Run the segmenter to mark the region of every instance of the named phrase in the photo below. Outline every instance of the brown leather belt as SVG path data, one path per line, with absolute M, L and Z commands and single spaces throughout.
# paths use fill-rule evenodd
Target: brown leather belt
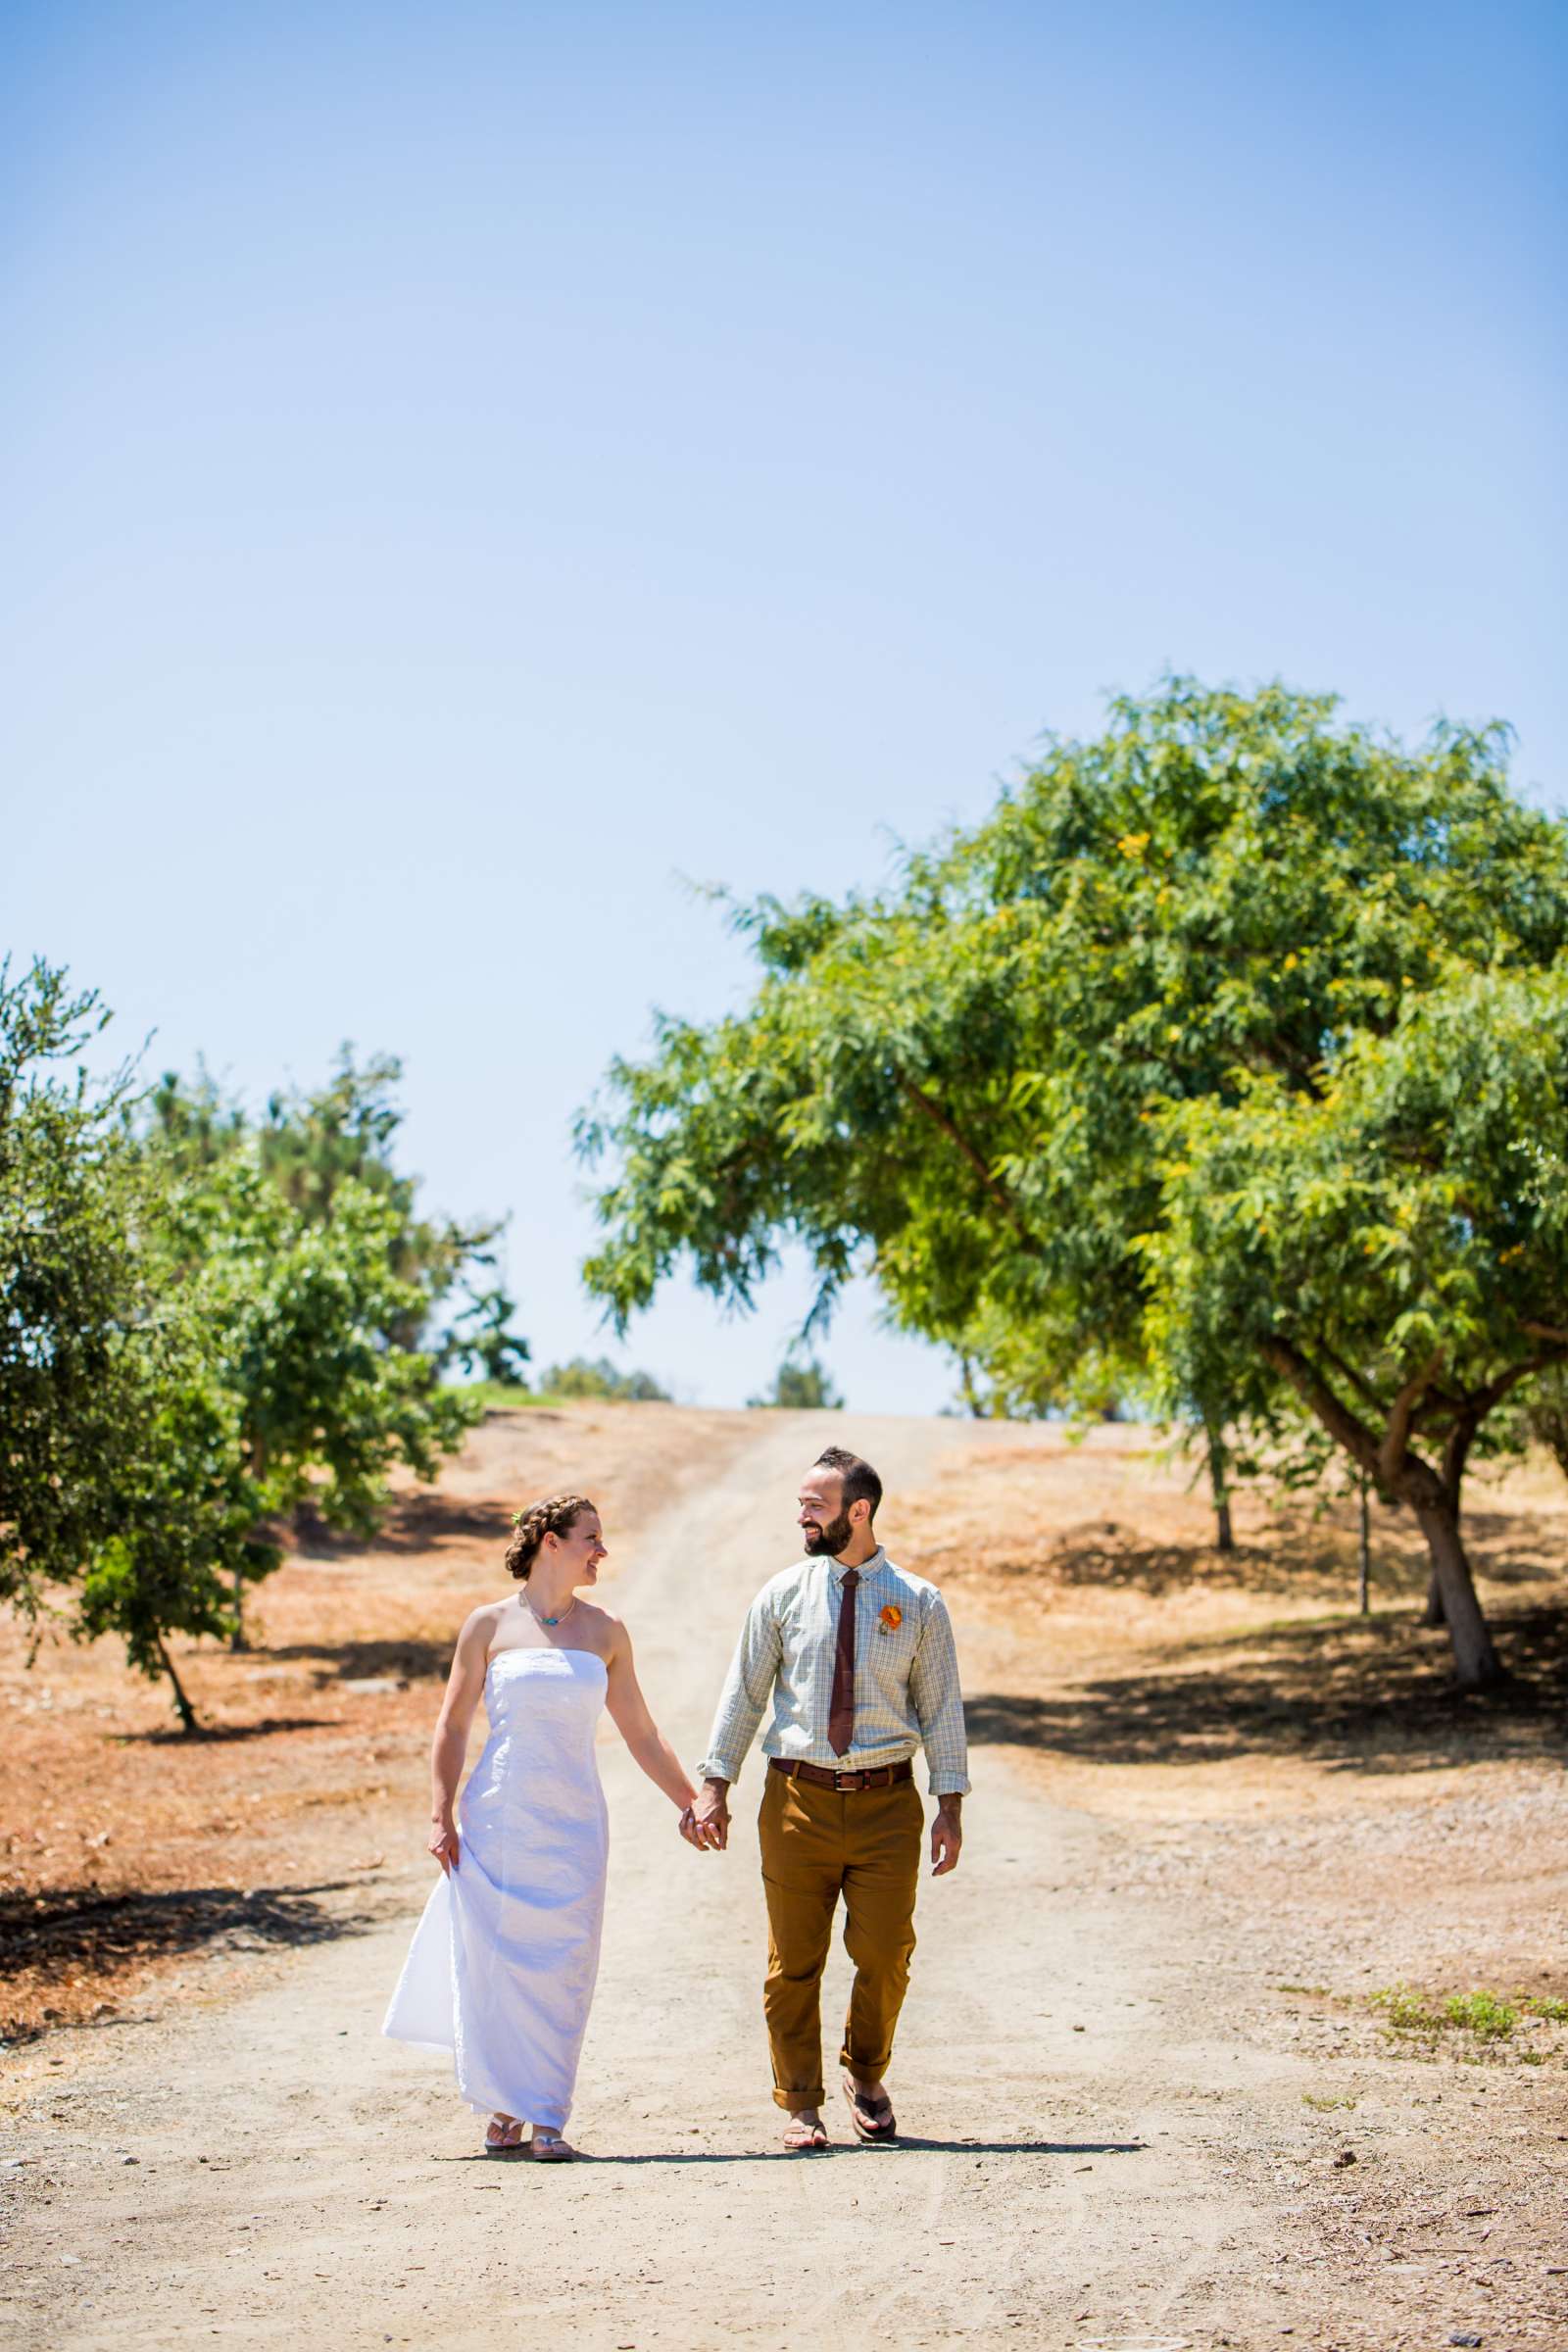
M 768 1759 L 769 1769 L 811 1785 L 839 1791 L 885 1788 L 909 1780 L 912 1776 L 912 1763 L 907 1759 L 892 1765 L 857 1771 L 838 1771 L 792 1759 L 773 1757 Z

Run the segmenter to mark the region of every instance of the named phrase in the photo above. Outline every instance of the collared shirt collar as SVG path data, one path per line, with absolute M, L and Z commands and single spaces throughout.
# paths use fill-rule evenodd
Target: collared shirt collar
M 884 1548 L 879 1544 L 874 1552 L 863 1562 L 859 1564 L 858 1573 L 861 1584 L 870 1581 L 880 1574 L 889 1564 Z M 829 1562 L 830 1577 L 835 1589 L 842 1592 L 845 1568 L 838 1560 L 834 1559 Z

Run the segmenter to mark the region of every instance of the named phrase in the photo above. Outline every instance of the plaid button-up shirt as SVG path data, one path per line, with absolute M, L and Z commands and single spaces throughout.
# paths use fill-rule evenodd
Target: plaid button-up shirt
M 955 1641 L 946 1605 L 937 1587 L 895 1566 L 880 1547 L 861 1566 L 856 1598 L 855 1720 L 851 1747 L 840 1757 L 829 1744 L 828 1727 L 844 1570 L 831 1558 L 812 1556 L 770 1579 L 750 1606 L 721 1697 L 701 1775 L 735 1782 L 771 1697 L 772 1717 L 762 1740 L 763 1753 L 852 1772 L 906 1761 L 923 1744 L 933 1795 L 968 1792 L 966 1740 Z

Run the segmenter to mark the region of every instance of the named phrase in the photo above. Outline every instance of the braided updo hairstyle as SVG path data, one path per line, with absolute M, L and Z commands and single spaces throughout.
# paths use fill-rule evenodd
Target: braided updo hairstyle
M 589 1498 L 579 1494 L 565 1494 L 544 1498 L 523 1511 L 513 1514 L 514 1532 L 505 1555 L 505 1564 L 510 1574 L 520 1582 L 527 1580 L 542 1541 L 547 1534 L 562 1536 L 567 1534 L 582 1511 L 596 1508 Z

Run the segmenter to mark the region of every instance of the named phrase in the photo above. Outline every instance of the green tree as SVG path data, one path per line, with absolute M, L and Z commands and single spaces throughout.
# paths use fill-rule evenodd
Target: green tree
M 177 1299 L 203 1340 L 202 1387 L 227 1398 L 226 1438 L 203 1474 L 236 1498 L 218 1560 L 231 1579 L 230 1639 L 243 1647 L 243 1590 L 282 1558 L 275 1523 L 306 1500 L 329 1523 L 368 1535 L 385 1504 L 387 1472 L 398 1462 L 432 1480 L 442 1454 L 455 1450 L 481 1412 L 459 1389 L 441 1384 L 436 1356 L 387 1337 L 419 1326 L 427 1297 L 425 1283 L 396 1270 L 405 1210 L 389 1193 L 342 1175 L 327 1200 L 295 1204 L 258 1143 L 248 1141 L 170 1186 L 155 1245 L 162 1293 Z
M 751 1407 L 777 1407 L 795 1409 L 842 1409 L 843 1400 L 822 1366 L 813 1357 L 803 1360 L 788 1356 L 777 1370 L 772 1391 L 747 1399 Z
M 0 1596 L 33 1619 L 54 1585 L 70 1585 L 116 1524 L 117 1495 L 148 1425 L 156 1352 L 145 1326 L 143 1290 L 134 1237 L 146 1204 L 142 1171 L 123 1125 L 131 1079 L 125 1070 L 94 1084 L 78 1060 L 110 1017 L 93 992 L 74 992 L 65 973 L 40 961 L 16 974 L 9 959 L 0 964 Z
M 54 1587 L 74 1602 L 67 1623 L 82 1638 L 119 1633 L 135 1667 L 168 1677 L 185 1729 L 196 1721 L 167 1644 L 170 1633 L 240 1635 L 243 1588 L 278 1563 L 282 1518 L 307 1497 L 327 1521 L 368 1533 L 396 1462 L 429 1480 L 480 1410 L 439 1378 L 440 1354 L 399 1338 L 425 1330 L 457 1255 L 456 1228 L 418 1227 L 411 1188 L 387 1169 L 388 1125 L 326 1184 L 305 1181 L 313 1152 L 280 1149 L 290 1123 L 278 1113 L 258 1134 L 210 1088 L 165 1088 L 149 1110 L 124 1070 L 96 1085 L 73 1062 L 109 1018 L 94 994 L 72 993 L 64 973 L 38 963 L 22 979 L 0 970 L 0 1596 L 35 1617 Z M 297 1125 L 311 1139 L 330 1130 L 308 1100 Z
M 600 1399 L 617 1401 L 670 1401 L 669 1393 L 653 1375 L 643 1370 L 621 1373 L 608 1358 L 590 1359 L 580 1356 L 547 1367 L 540 1375 L 540 1390 L 546 1395 L 570 1399 Z
M 318 1225 L 329 1221 L 340 1186 L 352 1181 L 378 1197 L 392 1213 L 389 1264 L 401 1283 L 397 1323 L 384 1336 L 403 1349 L 436 1345 L 435 1330 L 455 1290 L 466 1298 L 466 1319 L 483 1327 L 502 1293 L 483 1287 L 503 1226 L 493 1219 L 468 1223 L 429 1218 L 418 1210 L 418 1180 L 398 1167 L 393 1153 L 405 1114 L 397 1099 L 403 1065 L 395 1055 L 372 1054 L 362 1066 L 347 1044 L 323 1088 L 275 1090 L 255 1120 L 201 1068 L 194 1083 L 168 1072 L 148 1098 L 147 1130 L 181 1175 L 190 1175 L 249 1147 L 301 1220 Z M 526 1342 L 503 1329 L 487 1343 L 510 1360 L 527 1356 Z M 448 1348 L 448 1356 L 462 1355 L 462 1342 Z
M 1429 1543 L 1442 1616 L 1451 1631 L 1460 1683 L 1479 1686 L 1498 1671 L 1460 1533 L 1463 1476 L 1475 1451 L 1515 1443 L 1516 1423 L 1500 1410 L 1520 1387 L 1568 1356 L 1568 1200 L 1560 1184 L 1543 1180 L 1541 1156 L 1568 1149 L 1568 958 L 1548 972 L 1465 972 L 1405 1004 L 1394 1032 L 1349 1040 L 1313 1097 L 1292 1096 L 1274 1077 L 1254 1080 L 1236 1102 L 1172 1104 L 1164 1111 L 1164 1215 L 1147 1243 L 1152 1343 L 1186 1370 L 1200 1360 L 1230 1381 L 1259 1424 L 1276 1414 L 1275 1385 L 1286 1382 L 1326 1438 L 1388 1499 L 1409 1505 Z
M 1331 1101 L 1359 1046 L 1393 1039 L 1421 998 L 1475 978 L 1545 974 L 1568 944 L 1568 841 L 1559 822 L 1521 805 L 1508 790 L 1504 733 L 1442 729 L 1416 751 L 1339 721 L 1333 700 L 1270 688 L 1248 698 L 1175 679 L 1145 701 L 1116 701 L 1106 732 L 1090 743 L 1056 742 L 985 822 L 907 858 L 895 886 L 878 896 L 738 908 L 761 974 L 746 1010 L 707 1026 L 662 1019 L 651 1058 L 613 1064 L 603 1099 L 578 1128 L 583 1151 L 613 1162 L 597 1203 L 606 1234 L 584 1276 L 623 1328 L 681 1258 L 715 1295 L 745 1305 L 789 1242 L 807 1251 L 824 1309 L 857 1267 L 871 1270 L 897 1322 L 958 1349 L 1006 1402 L 1080 1406 L 1141 1385 L 1169 1410 L 1196 1408 L 1223 1442 L 1237 1418 L 1298 1406 L 1344 1452 L 1350 1432 L 1327 1423 L 1277 1347 L 1245 1357 L 1169 1307 L 1176 1264 L 1157 1245 L 1174 1212 L 1170 1118 L 1219 1119 L 1271 1100 L 1308 1114 Z M 1464 1631 L 1474 1599 L 1467 1566 L 1431 1512 L 1423 1518 L 1463 1681 L 1484 1680 L 1492 1661 Z M 1368 1380 L 1405 1345 L 1393 1321 L 1343 1375 Z M 1271 1298 L 1278 1340 L 1299 1349 L 1298 1296 L 1283 1285 Z M 1369 1336 L 1378 1310 L 1366 1296 L 1357 1328 Z

